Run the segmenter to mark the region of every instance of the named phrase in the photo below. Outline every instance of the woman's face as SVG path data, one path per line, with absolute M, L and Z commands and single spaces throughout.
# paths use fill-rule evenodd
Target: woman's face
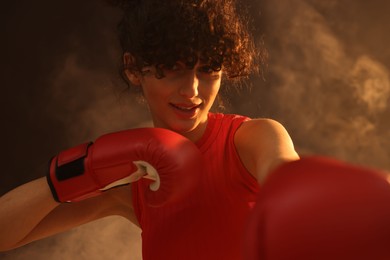
M 148 104 L 155 127 L 159 127 L 169 129 L 179 133 L 194 141 L 198 140 L 202 135 L 205 129 L 208 113 L 218 93 L 220 87 L 222 71 L 213 71 L 209 65 L 200 63 L 196 64 L 193 69 L 188 69 L 183 62 L 178 62 L 171 68 L 162 68 L 163 72 L 165 76 L 159 80 L 155 76 L 155 69 L 153 66 L 143 68 L 143 74 L 139 80 L 140 85 L 142 88 L 144 96 Z

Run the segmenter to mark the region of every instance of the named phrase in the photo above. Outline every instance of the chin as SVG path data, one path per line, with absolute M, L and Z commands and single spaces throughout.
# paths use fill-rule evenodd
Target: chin
M 198 120 L 194 119 L 196 120 L 192 120 L 185 122 L 181 122 L 179 121 L 175 122 L 169 126 L 169 129 L 185 136 L 197 129 L 197 128 L 199 125 L 199 124 Z
M 185 125 L 177 126 L 177 125 L 173 127 L 172 126 L 171 130 L 181 134 L 184 135 L 190 133 L 196 129 L 196 126 L 195 125 L 187 126 L 183 126 Z

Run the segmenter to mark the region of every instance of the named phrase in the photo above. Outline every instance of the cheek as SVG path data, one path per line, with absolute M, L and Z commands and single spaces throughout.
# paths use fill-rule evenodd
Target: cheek
M 153 80 L 150 80 L 143 82 L 142 87 L 143 94 L 145 98 L 147 101 L 151 101 L 160 100 L 164 98 L 167 94 L 166 92 L 167 88 L 166 88 L 161 84 L 157 84 L 161 82 L 156 82 Z
M 214 101 L 219 91 L 220 87 L 220 82 L 216 83 L 213 83 L 213 84 L 206 87 L 205 90 L 205 96 L 203 97 L 207 97 L 210 101 Z

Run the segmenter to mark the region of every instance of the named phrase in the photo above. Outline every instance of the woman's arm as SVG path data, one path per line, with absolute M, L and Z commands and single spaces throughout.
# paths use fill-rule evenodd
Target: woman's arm
M 72 228 L 109 215 L 120 215 L 125 217 L 137 224 L 132 207 L 130 186 L 119 187 L 106 192 L 100 196 L 79 202 L 59 204 L 54 200 L 49 187 L 45 178 L 41 178 L 20 186 L 3 195 L 0 199 L 0 251 L 6 251 L 23 245 L 28 243 Z
M 86 143 L 64 150 L 51 160 L 49 173 L 47 179 L 50 184 L 51 190 L 45 178 L 30 182 L 11 191 L 0 198 L 0 250 L 6 250 L 23 245 L 27 243 L 109 215 L 122 215 L 137 224 L 132 204 L 131 185 L 122 186 L 136 181 L 146 175 L 155 180 L 152 187 L 145 191 L 148 205 L 158 206 L 184 196 L 196 185 L 196 180 L 187 177 L 196 175 L 184 175 L 179 173 L 191 171 L 197 172 L 201 161 L 201 155 L 194 143 L 180 135 L 167 129 L 149 128 L 127 130 L 106 134 L 96 139 L 94 143 Z M 73 202 L 60 204 L 54 201 L 53 196 L 60 202 Z M 169 163 L 172 167 L 158 167 Z M 155 169 L 162 168 L 158 173 Z M 176 160 L 179 155 L 181 160 Z
M 254 119 L 249 121 L 244 122 L 241 127 L 237 131 L 235 137 L 235 142 L 238 153 L 244 165 L 261 184 L 270 172 L 285 162 L 298 160 L 299 156 L 295 150 L 292 140 L 284 127 L 279 123 L 270 119 Z

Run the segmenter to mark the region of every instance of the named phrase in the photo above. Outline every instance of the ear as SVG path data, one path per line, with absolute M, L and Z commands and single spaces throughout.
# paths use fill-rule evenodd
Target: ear
M 133 56 L 129 53 L 127 52 L 123 54 L 124 71 L 124 72 L 129 81 L 134 85 L 139 86 L 137 85 L 141 85 L 140 77 L 134 73 L 127 69 L 131 64 L 135 62 L 135 60 Z

